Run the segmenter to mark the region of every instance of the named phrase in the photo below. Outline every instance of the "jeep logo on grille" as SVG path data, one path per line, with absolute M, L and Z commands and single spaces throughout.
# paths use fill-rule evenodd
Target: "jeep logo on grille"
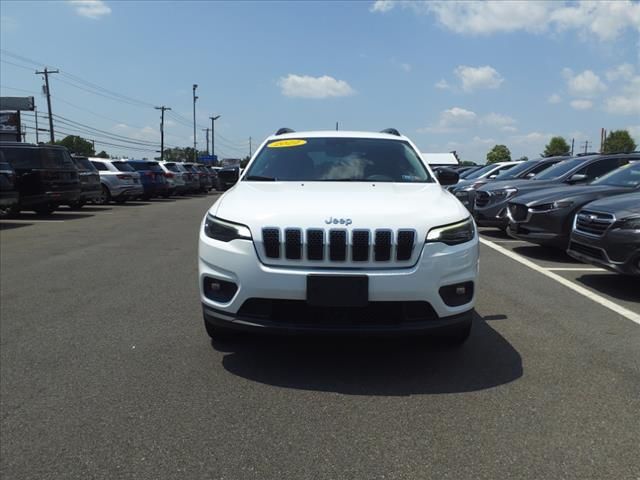
M 329 225 L 332 224 L 339 224 L 348 226 L 352 224 L 352 220 L 349 218 L 339 218 L 329 217 L 329 218 L 325 220 L 325 223 Z

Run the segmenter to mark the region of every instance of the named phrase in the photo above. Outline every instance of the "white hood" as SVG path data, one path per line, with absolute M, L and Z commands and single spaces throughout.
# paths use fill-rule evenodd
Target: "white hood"
M 438 184 L 341 182 L 241 182 L 224 194 L 209 212 L 223 219 L 247 225 L 254 235 L 265 226 L 276 227 L 325 228 L 336 227 L 352 229 L 401 228 L 412 228 L 425 236 L 429 228 L 459 221 L 469 216 L 467 210 L 449 193 Z M 330 218 L 351 220 L 350 224 L 329 225 L 325 222 Z

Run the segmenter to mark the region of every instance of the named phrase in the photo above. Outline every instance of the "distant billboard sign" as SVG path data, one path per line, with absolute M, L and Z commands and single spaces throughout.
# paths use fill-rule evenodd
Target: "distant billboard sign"
M 29 97 L 0 97 L 0 110 L 18 111 L 22 110 L 27 111 L 33 111 L 35 107 L 34 99 L 33 95 Z
M 0 132 L 7 133 L 11 133 L 15 134 L 19 132 L 20 118 L 18 112 L 0 112 Z
M 212 165 L 217 163 L 217 156 L 213 155 L 204 155 L 199 157 L 198 158 L 199 162 L 201 163 L 208 164 Z

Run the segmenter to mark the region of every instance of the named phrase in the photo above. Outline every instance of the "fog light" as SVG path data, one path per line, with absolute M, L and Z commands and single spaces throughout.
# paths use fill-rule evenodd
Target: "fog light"
M 203 287 L 204 295 L 209 299 L 218 302 L 226 303 L 230 301 L 238 290 L 238 286 L 233 282 L 207 277 L 203 280 Z
M 465 282 L 462 283 L 446 286 L 440 288 L 439 293 L 445 304 L 449 306 L 459 306 L 470 302 L 473 297 L 474 287 L 474 282 Z

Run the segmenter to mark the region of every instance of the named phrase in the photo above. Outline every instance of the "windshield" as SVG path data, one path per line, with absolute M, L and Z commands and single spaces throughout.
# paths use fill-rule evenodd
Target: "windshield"
M 627 187 L 634 188 L 640 186 L 640 161 L 634 162 L 619 168 L 592 182 L 591 185 L 605 185 L 619 187 Z
M 168 163 L 164 165 L 169 171 L 177 173 L 181 172 L 180 168 L 175 164 L 170 164 Z
M 88 170 L 93 172 L 97 171 L 97 170 L 91 162 L 86 158 L 72 157 L 72 159 L 75 164 L 78 168 L 80 170 Z
M 532 179 L 535 180 L 553 180 L 561 177 L 568 172 L 579 166 L 585 162 L 585 158 L 574 158 L 574 159 L 562 161 L 546 170 Z
M 463 178 L 468 179 L 474 179 L 478 178 L 484 174 L 495 168 L 495 164 L 490 164 L 472 172 Z
M 131 166 L 131 165 L 125 162 L 113 162 L 113 164 L 117 170 L 122 171 L 131 172 L 136 171 Z
M 41 169 L 74 169 L 76 168 L 70 156 L 66 150 L 59 148 L 49 148 L 35 147 L 31 148 L 19 147 L 2 147 L 5 159 L 12 165 L 14 169 L 28 169 L 32 168 Z
M 243 179 L 250 180 L 305 181 L 367 181 L 408 183 L 433 181 L 420 158 L 407 142 L 397 140 L 358 138 L 328 138 L 289 139 L 272 141 L 259 152 Z
M 506 180 L 518 178 L 522 173 L 526 172 L 532 168 L 540 162 L 537 160 L 532 160 L 523 162 L 509 169 L 503 171 L 496 176 L 496 180 Z

